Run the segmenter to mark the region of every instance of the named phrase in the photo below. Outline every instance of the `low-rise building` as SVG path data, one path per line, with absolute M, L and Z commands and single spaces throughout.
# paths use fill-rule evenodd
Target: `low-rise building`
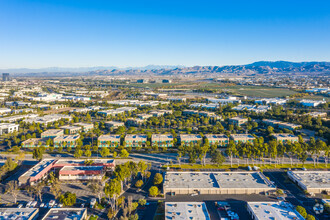
M 203 138 L 202 137 L 201 135 L 197 134 L 180 134 L 178 138 L 179 143 L 182 145 L 190 145 L 191 143 L 193 144 L 197 144 L 199 142 L 201 143 Z
M 61 135 L 63 136 L 58 136 L 54 138 L 54 147 L 58 148 L 59 147 L 76 147 L 77 142 L 80 138 L 80 135 Z
M 41 220 L 55 220 L 53 219 L 62 220 L 87 220 L 88 216 L 87 215 L 87 209 L 85 208 L 51 208 Z
M 319 105 L 324 104 L 327 102 L 323 100 L 317 100 L 319 101 L 315 100 L 301 100 L 300 103 L 301 104 L 305 107 L 317 107 Z
M 120 146 L 121 140 L 121 136 L 119 135 L 114 135 L 108 134 L 110 135 L 102 135 L 98 137 L 98 141 L 99 145 L 97 146 L 102 147 L 116 147 Z
M 196 115 L 198 114 L 198 111 L 196 110 L 183 110 L 182 113 L 183 116 L 187 116 Z
M 80 133 L 82 131 L 82 127 L 78 126 L 74 126 L 66 125 L 68 126 L 63 126 L 59 128 L 63 129 L 65 134 L 72 134 L 70 135 Z
M 12 110 L 9 108 L 0 108 L 0 113 L 1 115 L 6 114 L 10 114 Z
M 247 118 L 239 117 L 232 117 L 234 118 L 229 118 L 229 124 L 234 124 L 232 125 L 240 126 L 248 122 L 248 119 Z
M 310 113 L 306 113 L 306 115 L 309 115 L 314 118 L 318 118 L 318 117 L 322 118 L 326 118 L 327 116 L 327 112 L 308 112 Z
M 81 127 L 82 131 L 87 132 L 92 131 L 94 127 L 94 124 L 90 123 L 83 123 L 79 122 L 81 123 L 75 123 L 74 126 Z
M 104 170 L 103 166 L 65 166 L 59 170 L 59 180 L 63 181 L 64 180 L 73 180 L 77 181 L 88 180 L 102 180 L 105 174 L 105 170 Z
M 45 147 L 49 147 L 46 143 L 47 139 L 43 138 L 30 138 L 30 139 L 23 141 L 21 145 L 24 148 L 32 148 L 44 146 Z
M 164 179 L 163 190 L 165 195 L 170 194 L 190 194 L 194 193 L 201 194 L 253 194 L 264 193 L 270 191 L 274 191 L 277 187 L 270 181 L 260 172 L 167 172 Z
M 288 142 L 297 142 L 299 141 L 298 137 L 292 134 L 286 133 L 281 133 L 279 134 L 274 134 L 272 135 L 277 141 L 285 143 Z
M 287 203 L 283 201 L 281 202 L 248 202 L 247 205 L 248 212 L 249 212 L 253 220 L 275 219 L 286 220 L 291 220 L 293 219 L 298 220 L 302 220 L 306 219 L 302 217 L 294 208 L 290 203 Z
M 287 173 L 290 179 L 295 183 L 301 188 L 306 191 L 310 193 L 320 193 L 324 191 L 328 193 L 330 192 L 330 171 L 288 171 Z
M 7 220 L 7 219 L 14 220 L 37 220 L 39 216 L 39 209 L 37 208 L 0 208 L 0 219 Z
M 5 134 L 12 133 L 16 131 L 17 133 L 18 131 L 19 126 L 18 124 L 10 123 L 0 123 L 0 135 Z
M 46 177 L 48 173 L 52 168 L 56 161 L 57 160 L 51 159 L 44 159 L 30 169 L 26 172 L 21 175 L 18 179 L 18 182 L 19 186 L 26 185 L 33 185 Z
M 109 128 L 107 129 L 112 128 L 117 128 L 121 126 L 125 126 L 124 122 L 116 121 L 108 121 L 104 123 L 106 128 Z
M 131 127 L 129 126 L 137 127 L 143 125 L 146 121 L 145 119 L 133 118 L 128 118 L 126 121 L 126 126 Z
M 216 145 L 218 147 L 226 147 L 228 145 L 229 141 L 229 140 L 228 136 L 227 136 L 223 134 L 206 134 L 205 137 L 209 142 L 210 145 Z
M 147 141 L 147 135 L 141 134 L 127 134 L 125 138 L 126 146 L 129 147 L 141 147 L 145 146 L 145 145 Z
M 152 145 L 157 145 L 161 147 L 173 147 L 173 135 L 171 134 L 153 134 L 151 138 Z
M 263 124 L 264 122 L 267 126 L 268 125 L 282 129 L 286 129 L 291 130 L 301 129 L 303 127 L 300 125 L 295 124 L 291 123 L 285 122 L 269 119 L 263 119 Z
M 171 110 L 159 110 L 155 111 L 152 111 L 148 113 L 150 114 L 154 117 L 158 117 L 169 114 L 171 114 L 174 112 Z
M 147 119 L 153 117 L 153 115 L 151 114 L 137 114 L 137 118 L 142 119 Z
M 215 103 L 196 103 L 192 104 L 188 107 L 195 108 L 200 108 L 207 109 L 211 109 L 215 110 L 215 109 L 219 108 L 219 104 Z
M 166 202 L 165 205 L 165 219 L 179 219 L 185 220 L 189 219 L 204 220 L 209 220 L 211 219 L 209 214 L 205 203 L 203 202 Z
M 236 144 L 240 142 L 243 143 L 249 142 L 252 143 L 255 138 L 253 135 L 249 134 L 231 134 L 230 139 L 231 137 L 232 141 L 233 139 Z
M 41 138 L 50 138 L 52 139 L 56 137 L 64 135 L 64 130 L 62 129 L 51 129 L 47 130 L 41 133 Z

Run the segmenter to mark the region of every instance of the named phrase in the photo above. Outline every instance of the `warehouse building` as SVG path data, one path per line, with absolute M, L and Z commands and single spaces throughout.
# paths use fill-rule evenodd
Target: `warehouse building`
M 282 220 L 304 220 L 304 219 L 294 208 L 290 203 L 282 202 L 248 202 L 247 205 L 248 212 L 249 212 L 253 220 L 275 219 Z
M 330 171 L 288 171 L 287 173 L 290 179 L 294 182 L 301 188 L 304 190 L 308 191 L 310 193 L 320 193 L 324 191 L 326 192 L 330 192 Z
M 39 209 L 37 208 L 0 208 L 0 219 L 7 220 L 7 219 L 14 220 L 34 220 L 38 219 L 39 213 Z
M 165 219 L 180 219 L 184 220 L 188 219 L 205 220 L 209 220 L 211 219 L 209 214 L 205 203 L 203 202 L 166 202 L 165 205 Z
M 275 190 L 276 188 L 273 183 L 266 178 L 261 172 L 167 172 L 165 176 L 164 187 L 164 194 L 191 194 L 195 193 L 202 194 L 254 194 L 271 191 Z
M 87 213 L 87 209 L 85 208 L 51 208 L 41 220 L 55 220 L 53 219 L 60 220 L 85 220 L 88 218 Z

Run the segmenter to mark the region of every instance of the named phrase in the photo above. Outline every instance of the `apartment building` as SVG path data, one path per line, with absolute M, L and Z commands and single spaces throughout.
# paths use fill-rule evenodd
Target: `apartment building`
M 205 137 L 209 142 L 210 145 L 216 145 L 218 147 L 226 147 L 228 145 L 229 141 L 229 140 L 228 136 L 227 136 L 223 134 L 206 134 Z
M 127 134 L 125 138 L 126 146 L 127 147 L 134 147 L 145 146 L 147 141 L 147 135 L 141 134 Z
M 98 144 L 99 142 L 98 146 L 101 147 L 116 147 L 120 146 L 121 140 L 121 136 L 119 135 L 114 135 L 108 134 L 110 135 L 102 135 L 98 137 Z
M 58 147 L 62 146 L 63 147 L 72 147 L 72 148 L 76 147 L 77 141 L 79 140 L 80 136 L 81 135 L 61 135 L 63 136 L 58 136 L 54 138 L 54 147 L 58 148 Z

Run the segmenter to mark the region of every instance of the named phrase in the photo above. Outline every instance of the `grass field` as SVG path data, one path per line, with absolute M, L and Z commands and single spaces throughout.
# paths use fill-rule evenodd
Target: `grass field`
M 233 166 L 227 165 L 228 164 L 219 166 L 211 164 L 208 164 L 204 166 L 197 164 L 189 165 L 191 164 L 182 164 L 181 166 L 177 165 L 172 165 L 168 167 L 172 168 L 191 169 L 197 169 L 195 170 L 204 169 L 227 169 L 234 168 L 247 169 L 248 166 L 255 166 L 252 164 L 246 165 L 242 165 L 238 166 L 237 164 L 233 164 Z M 276 166 L 273 164 L 268 165 L 270 164 L 263 165 L 259 164 L 254 165 L 262 169 L 277 169 L 284 168 L 282 169 L 291 168 L 303 168 L 303 167 L 307 169 L 326 169 L 330 168 L 330 167 L 329 163 L 327 167 L 326 168 L 325 164 L 320 164 L 317 166 L 315 168 L 313 164 L 304 164 L 306 165 L 298 164 L 293 164 L 291 167 L 291 164 L 277 164 Z

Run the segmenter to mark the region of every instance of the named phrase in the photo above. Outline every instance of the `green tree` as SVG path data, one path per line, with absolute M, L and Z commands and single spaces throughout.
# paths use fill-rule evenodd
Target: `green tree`
M 142 180 L 138 180 L 135 184 L 135 187 L 140 188 L 142 187 L 143 183 L 143 181 Z
M 124 150 L 121 150 L 120 155 L 120 157 L 125 158 L 126 158 L 130 155 L 129 154 L 126 149 L 122 149 Z
M 100 152 L 100 153 L 102 157 L 106 157 L 110 155 L 110 151 L 109 148 L 105 147 L 102 147 L 101 151 Z
M 39 160 L 39 161 L 42 160 L 43 156 L 43 152 L 44 153 L 42 149 L 40 148 L 35 148 L 33 151 L 33 158 Z
M 306 218 L 306 220 L 315 220 L 315 217 L 312 215 L 308 214 Z
M 306 219 L 307 215 L 306 209 L 305 208 L 301 206 L 297 206 L 296 209 L 296 210 L 302 217 Z
M 77 158 L 81 158 L 83 154 L 83 151 L 81 149 L 77 148 L 74 153 L 74 157 Z
M 163 177 L 160 173 L 156 173 L 154 177 L 153 183 L 156 185 L 161 184 L 163 181 Z
M 218 165 L 219 167 L 225 162 L 225 158 L 219 150 L 216 150 L 213 154 L 212 152 L 211 158 L 211 162 Z
M 84 154 L 85 154 L 86 157 L 91 157 L 91 153 L 92 154 L 90 150 L 86 150 Z
M 147 201 L 144 199 L 139 199 L 138 201 L 139 205 L 144 206 L 146 205 Z
M 76 194 L 69 192 L 67 192 L 65 193 L 59 197 L 59 201 L 65 206 L 73 206 L 76 202 Z
M 149 195 L 152 197 L 156 197 L 159 193 L 158 187 L 154 186 L 153 186 L 151 187 L 150 187 L 149 191 Z

